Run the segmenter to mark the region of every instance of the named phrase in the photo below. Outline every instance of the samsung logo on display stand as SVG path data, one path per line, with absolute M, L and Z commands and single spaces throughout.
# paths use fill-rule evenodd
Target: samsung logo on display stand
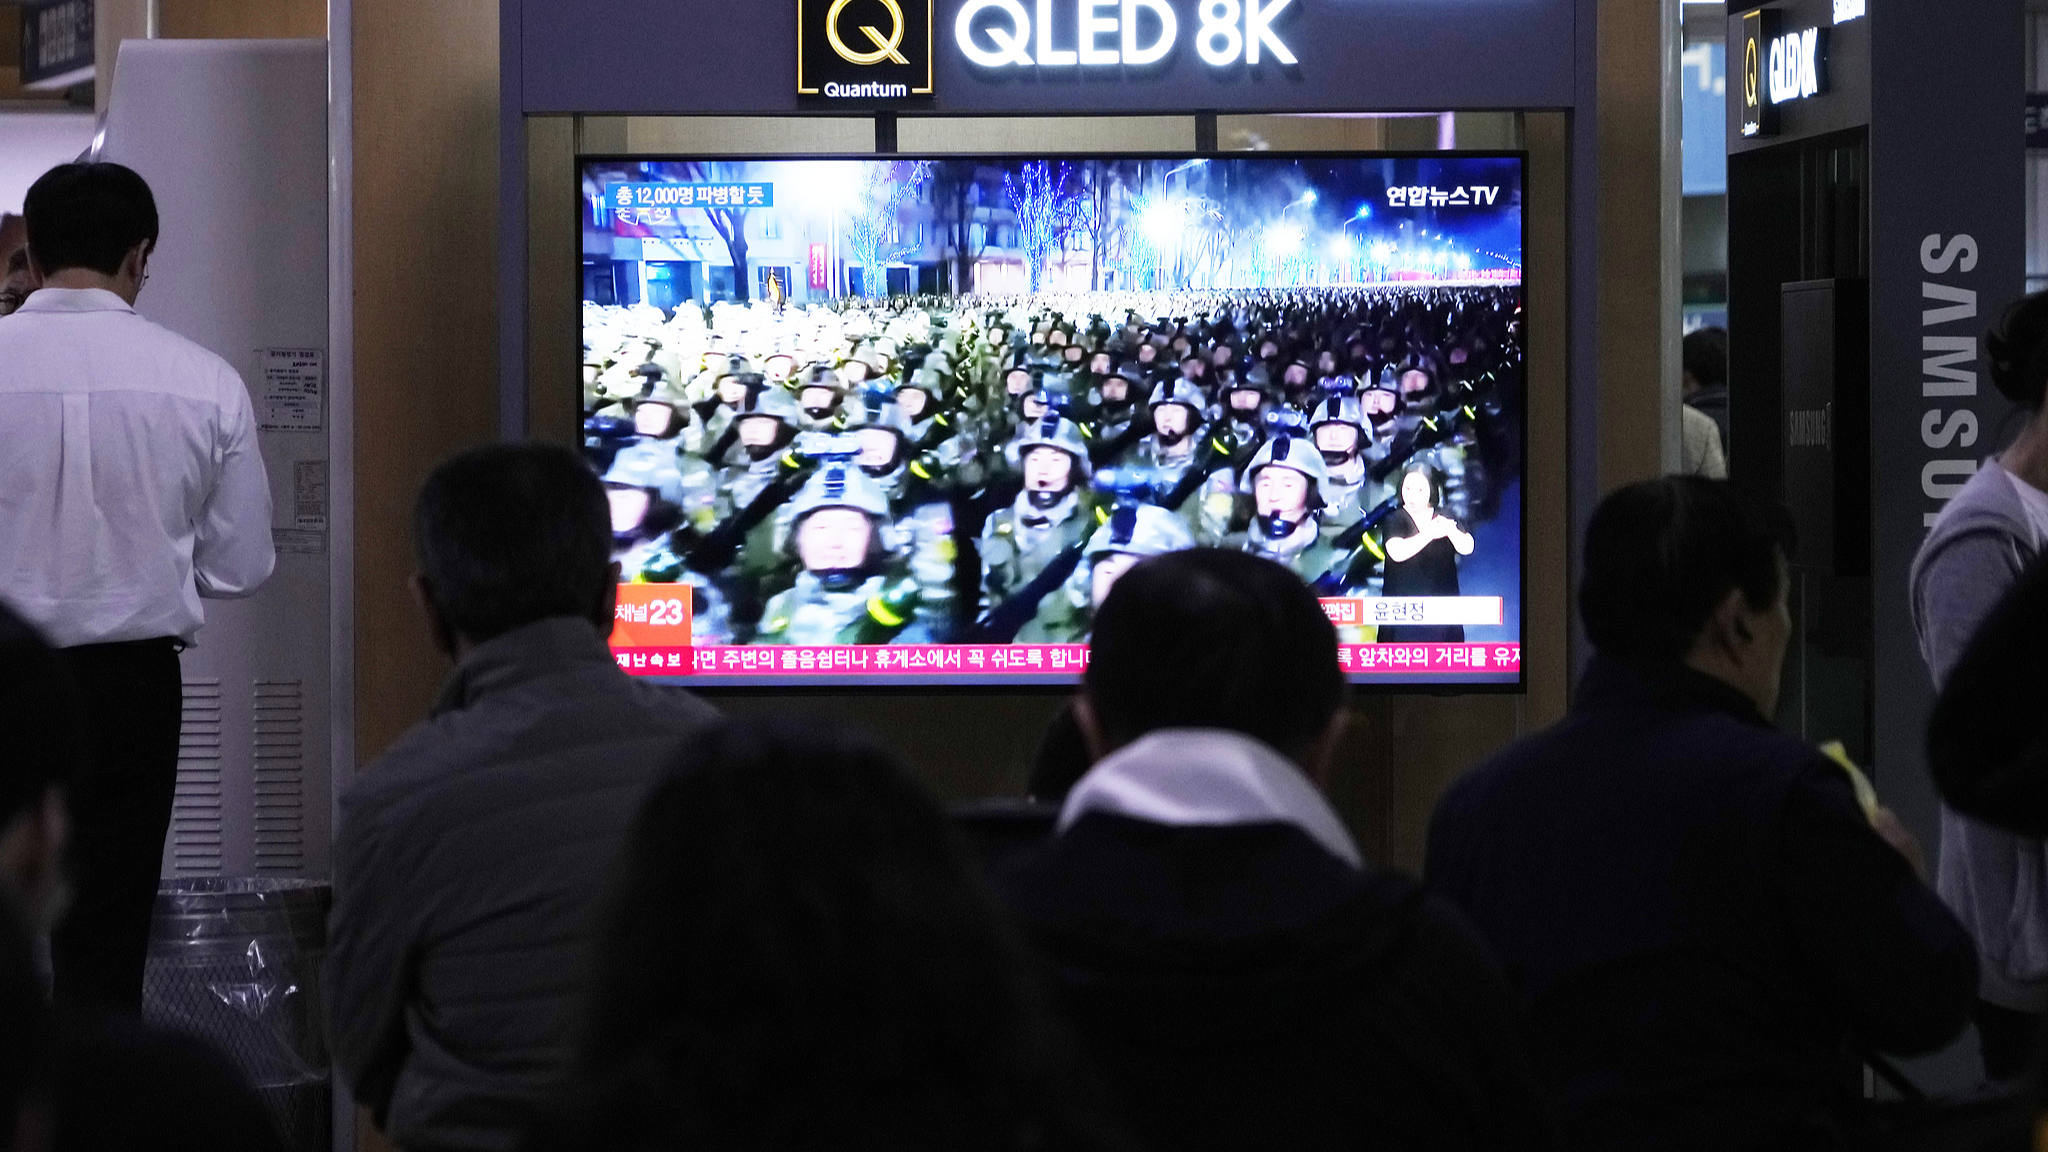
M 1833 22 L 1838 25 L 1864 17 L 1866 13 L 1866 0 L 1833 0 Z
M 1290 9 L 1292 0 L 1203 0 L 1187 6 L 1186 19 L 1171 0 L 1035 0 L 1028 9 L 1024 0 L 966 0 L 953 20 L 954 45 L 965 59 L 983 68 L 1143 67 L 1158 64 L 1174 53 L 1185 28 L 1201 61 L 1213 68 L 1270 61 L 1285 67 L 1299 63 L 1275 22 Z

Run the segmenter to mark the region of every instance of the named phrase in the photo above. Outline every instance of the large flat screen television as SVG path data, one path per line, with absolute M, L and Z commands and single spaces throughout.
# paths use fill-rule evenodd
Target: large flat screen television
M 1526 333 L 1522 283 L 1524 158 L 1513 154 L 1273 154 L 580 159 L 584 450 L 606 486 L 622 579 L 613 646 L 624 668 L 708 686 L 1071 685 L 1085 668 L 1093 610 L 1122 571 L 1152 554 L 1199 546 L 1249 550 L 1289 566 L 1316 589 L 1340 634 L 1342 663 L 1361 686 L 1519 686 Z

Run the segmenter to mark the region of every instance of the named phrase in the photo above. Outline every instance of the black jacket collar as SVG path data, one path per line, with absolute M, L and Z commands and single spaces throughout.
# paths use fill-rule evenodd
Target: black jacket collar
M 1594 659 L 1581 681 L 1573 710 L 1580 713 L 1600 710 L 1649 708 L 1673 711 L 1715 711 L 1759 727 L 1772 726 L 1746 695 L 1728 683 L 1675 661 L 1627 661 L 1601 656 Z

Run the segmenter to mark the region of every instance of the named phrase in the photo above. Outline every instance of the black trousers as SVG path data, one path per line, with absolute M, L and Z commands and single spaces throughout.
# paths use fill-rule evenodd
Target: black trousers
M 167 639 L 79 646 L 60 650 L 82 696 L 83 754 L 79 777 L 67 790 L 72 836 L 67 860 L 74 900 L 51 936 L 54 993 L 57 1000 L 139 1015 L 152 912 L 175 794 L 182 696 L 178 644 Z

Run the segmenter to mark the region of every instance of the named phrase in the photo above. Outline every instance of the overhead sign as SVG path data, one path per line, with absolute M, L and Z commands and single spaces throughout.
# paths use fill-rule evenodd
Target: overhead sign
M 852 101 L 866 103 L 928 99 L 933 95 L 933 0 L 798 0 L 798 95 L 834 102 Z
M 983 69 L 1142 68 L 1166 62 L 1179 47 L 1185 29 L 1197 56 L 1211 69 L 1269 63 L 1295 67 L 1299 60 L 1283 36 L 1282 17 L 1291 13 L 1292 0 L 1202 0 L 1186 5 L 1185 18 L 1174 0 L 1035 0 L 1029 9 L 1022 0 L 965 0 L 952 23 L 953 45 L 963 58 Z
M 1781 104 L 1812 97 L 1827 91 L 1827 30 L 1816 27 L 1775 36 L 1771 39 L 1768 51 L 1768 90 L 1771 104 Z

